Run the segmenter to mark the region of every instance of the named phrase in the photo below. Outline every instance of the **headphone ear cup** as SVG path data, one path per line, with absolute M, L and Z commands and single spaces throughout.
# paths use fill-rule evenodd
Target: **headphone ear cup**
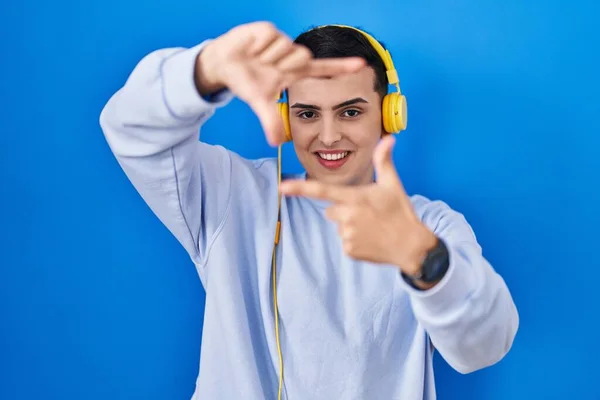
M 288 141 L 292 141 L 291 130 L 290 124 L 289 121 L 289 111 L 287 102 L 280 102 L 279 104 L 278 102 L 279 113 L 282 119 L 285 135 L 285 141 L 290 142 Z
M 387 133 L 398 133 L 401 131 L 406 129 L 407 123 L 407 104 L 405 96 L 404 96 L 396 92 L 388 94 L 384 97 L 382 105 L 382 114 L 384 129 Z

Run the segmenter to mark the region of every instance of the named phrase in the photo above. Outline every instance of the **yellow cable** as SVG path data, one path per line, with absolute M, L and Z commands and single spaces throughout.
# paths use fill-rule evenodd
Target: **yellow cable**
M 280 190 L 281 178 L 281 144 L 278 148 L 278 164 L 277 168 L 278 180 L 278 213 L 274 244 L 272 258 L 272 274 L 273 296 L 274 306 L 275 328 L 276 340 L 279 359 L 279 379 L 278 400 L 281 400 L 283 384 L 283 363 L 279 331 L 279 315 L 277 299 L 276 261 L 276 249 L 279 242 L 281 222 L 280 223 L 281 211 L 281 194 Z

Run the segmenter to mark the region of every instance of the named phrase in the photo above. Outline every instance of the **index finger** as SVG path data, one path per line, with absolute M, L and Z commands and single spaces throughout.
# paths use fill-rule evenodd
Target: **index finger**
M 334 58 L 314 59 L 307 64 L 306 75 L 310 77 L 326 77 L 356 72 L 358 71 L 366 65 L 366 61 L 360 57 L 346 57 L 342 58 Z
M 320 182 L 308 180 L 289 180 L 281 183 L 280 189 L 282 193 L 291 196 L 301 196 L 338 203 L 346 203 L 352 200 L 355 195 L 350 188 L 339 186 L 327 185 Z

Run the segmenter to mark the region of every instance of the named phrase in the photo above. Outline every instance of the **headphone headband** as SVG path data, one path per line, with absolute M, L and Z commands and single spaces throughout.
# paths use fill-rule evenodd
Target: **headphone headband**
M 313 29 L 320 29 L 329 26 L 339 27 L 343 28 L 352 29 L 362 34 L 369 42 L 374 49 L 378 54 L 383 62 L 385 66 L 388 83 L 396 86 L 399 93 L 400 93 L 399 81 L 398 74 L 393 63 L 392 57 L 388 50 L 383 47 L 380 42 L 371 35 L 364 31 L 355 27 L 347 25 L 335 24 L 330 24 L 328 25 L 322 25 L 317 27 Z
M 324 25 L 311 29 L 314 30 L 329 26 L 352 29 L 363 35 L 380 57 L 385 66 L 388 85 L 394 85 L 396 90 L 391 93 L 388 87 L 388 94 L 383 97 L 382 102 L 382 121 L 385 132 L 390 133 L 397 133 L 406 129 L 407 119 L 407 111 L 406 98 L 401 93 L 398 76 L 389 51 L 385 49 L 381 43 L 369 34 L 357 28 L 346 25 L 330 24 L 332 25 Z M 289 117 L 288 101 L 284 100 L 285 89 L 279 94 L 278 103 L 279 112 L 284 121 L 286 140 L 291 142 L 292 138 Z

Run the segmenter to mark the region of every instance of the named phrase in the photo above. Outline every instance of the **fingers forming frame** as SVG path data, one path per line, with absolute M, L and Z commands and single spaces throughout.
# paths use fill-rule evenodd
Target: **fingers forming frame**
M 329 77 L 358 71 L 366 64 L 364 60 L 358 57 L 348 58 L 322 59 L 314 59 L 312 53 L 307 47 L 299 45 L 269 22 L 251 23 L 244 28 L 232 29 L 237 33 L 230 35 L 230 40 L 244 42 L 246 55 L 269 68 L 275 74 L 269 78 L 274 79 L 279 83 L 271 88 L 260 87 L 257 94 L 258 98 L 253 101 L 251 105 L 261 122 L 269 140 L 273 144 L 280 128 L 278 112 L 272 104 L 273 99 L 283 90 L 294 82 L 309 77 Z M 336 195 L 331 193 L 329 188 L 323 189 L 310 187 L 306 190 L 315 192 L 316 196 L 328 198 Z M 278 93 L 271 93 L 276 89 Z M 264 82 L 255 82 L 262 85 Z

